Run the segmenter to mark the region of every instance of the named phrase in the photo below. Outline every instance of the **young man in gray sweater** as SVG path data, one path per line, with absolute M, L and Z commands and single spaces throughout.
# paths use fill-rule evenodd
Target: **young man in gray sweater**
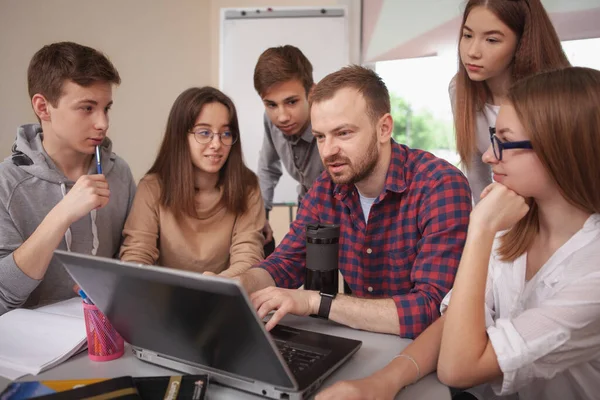
M 112 104 L 112 88 L 120 83 L 119 74 L 110 61 L 97 50 L 71 42 L 62 42 L 45 46 L 34 55 L 28 68 L 28 87 L 32 106 L 40 124 L 21 125 L 10 156 L 0 164 L 0 315 L 15 308 L 39 306 L 75 296 L 74 283 L 61 264 L 53 258 L 53 250 L 58 249 L 113 258 L 119 251 L 123 226 L 135 192 L 135 183 L 128 165 L 112 152 L 112 143 L 107 137 L 109 110 Z M 96 164 L 95 151 L 98 145 L 100 153 L 100 168 Z

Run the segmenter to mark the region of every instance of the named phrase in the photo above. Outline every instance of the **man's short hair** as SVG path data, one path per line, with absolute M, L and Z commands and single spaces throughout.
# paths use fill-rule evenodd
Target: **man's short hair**
M 121 81 L 118 71 L 103 53 L 90 47 L 71 42 L 59 42 L 45 46 L 35 53 L 28 66 L 28 88 L 30 99 L 36 94 L 42 94 L 51 105 L 56 106 L 61 96 L 64 82 L 70 80 L 79 85 L 86 87 L 98 82 L 105 82 L 118 85 Z
M 310 91 L 314 83 L 313 78 L 313 68 L 311 63 L 302 52 L 298 48 L 291 45 L 284 45 L 286 46 L 274 47 L 265 50 L 260 56 L 254 69 L 254 86 L 258 94 L 262 97 L 274 85 L 296 79 L 300 81 L 305 90 L 307 95 Z
M 356 90 L 362 95 L 365 100 L 367 109 L 367 113 L 371 120 L 375 123 L 385 114 L 390 112 L 390 99 L 388 90 L 385 84 L 379 75 L 370 69 L 356 65 L 352 65 L 343 68 L 324 77 L 314 88 L 311 93 L 309 100 L 310 105 L 332 99 L 338 91 L 345 88 L 351 88 Z

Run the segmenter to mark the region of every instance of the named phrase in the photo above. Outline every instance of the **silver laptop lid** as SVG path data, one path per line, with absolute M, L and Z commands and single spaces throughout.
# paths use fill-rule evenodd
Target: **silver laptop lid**
M 201 274 L 161 267 L 134 264 L 112 259 L 78 254 L 57 250 L 53 253 L 77 283 L 103 312 L 126 341 L 132 345 L 202 366 L 206 366 L 242 378 L 261 381 L 279 387 L 297 389 L 298 385 L 255 312 L 244 290 L 237 281 L 205 276 Z

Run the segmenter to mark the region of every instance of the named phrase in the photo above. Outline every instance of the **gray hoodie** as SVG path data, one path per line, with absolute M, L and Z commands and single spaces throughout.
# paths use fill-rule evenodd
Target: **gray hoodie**
M 42 132 L 39 124 L 30 124 L 19 128 L 11 156 L 0 163 L 0 315 L 16 307 L 32 307 L 66 299 L 75 296 L 72 288 L 74 283 L 60 263 L 52 258 L 43 280 L 35 280 L 23 273 L 15 263 L 13 253 L 35 230 L 51 209 L 58 204 L 75 183 L 67 178 L 55 165 L 42 146 Z M 135 192 L 135 183 L 129 167 L 126 162 L 112 152 L 112 142 L 107 138 L 102 143 L 101 158 L 102 170 L 108 182 L 111 193 L 107 206 L 85 216 L 71 225 L 58 248 L 80 253 L 109 257 L 116 257 L 120 248 L 123 226 L 130 209 Z M 90 169 L 89 174 L 96 173 L 94 164 Z

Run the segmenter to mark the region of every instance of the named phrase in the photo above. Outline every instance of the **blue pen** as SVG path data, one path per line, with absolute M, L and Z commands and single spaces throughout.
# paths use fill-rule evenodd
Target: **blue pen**
M 101 150 L 99 144 L 95 149 L 96 164 L 97 170 L 97 174 L 102 174 L 101 159 Z
M 85 303 L 88 304 L 92 305 L 93 303 L 85 293 L 84 291 L 80 289 L 78 292 L 78 293 Z

